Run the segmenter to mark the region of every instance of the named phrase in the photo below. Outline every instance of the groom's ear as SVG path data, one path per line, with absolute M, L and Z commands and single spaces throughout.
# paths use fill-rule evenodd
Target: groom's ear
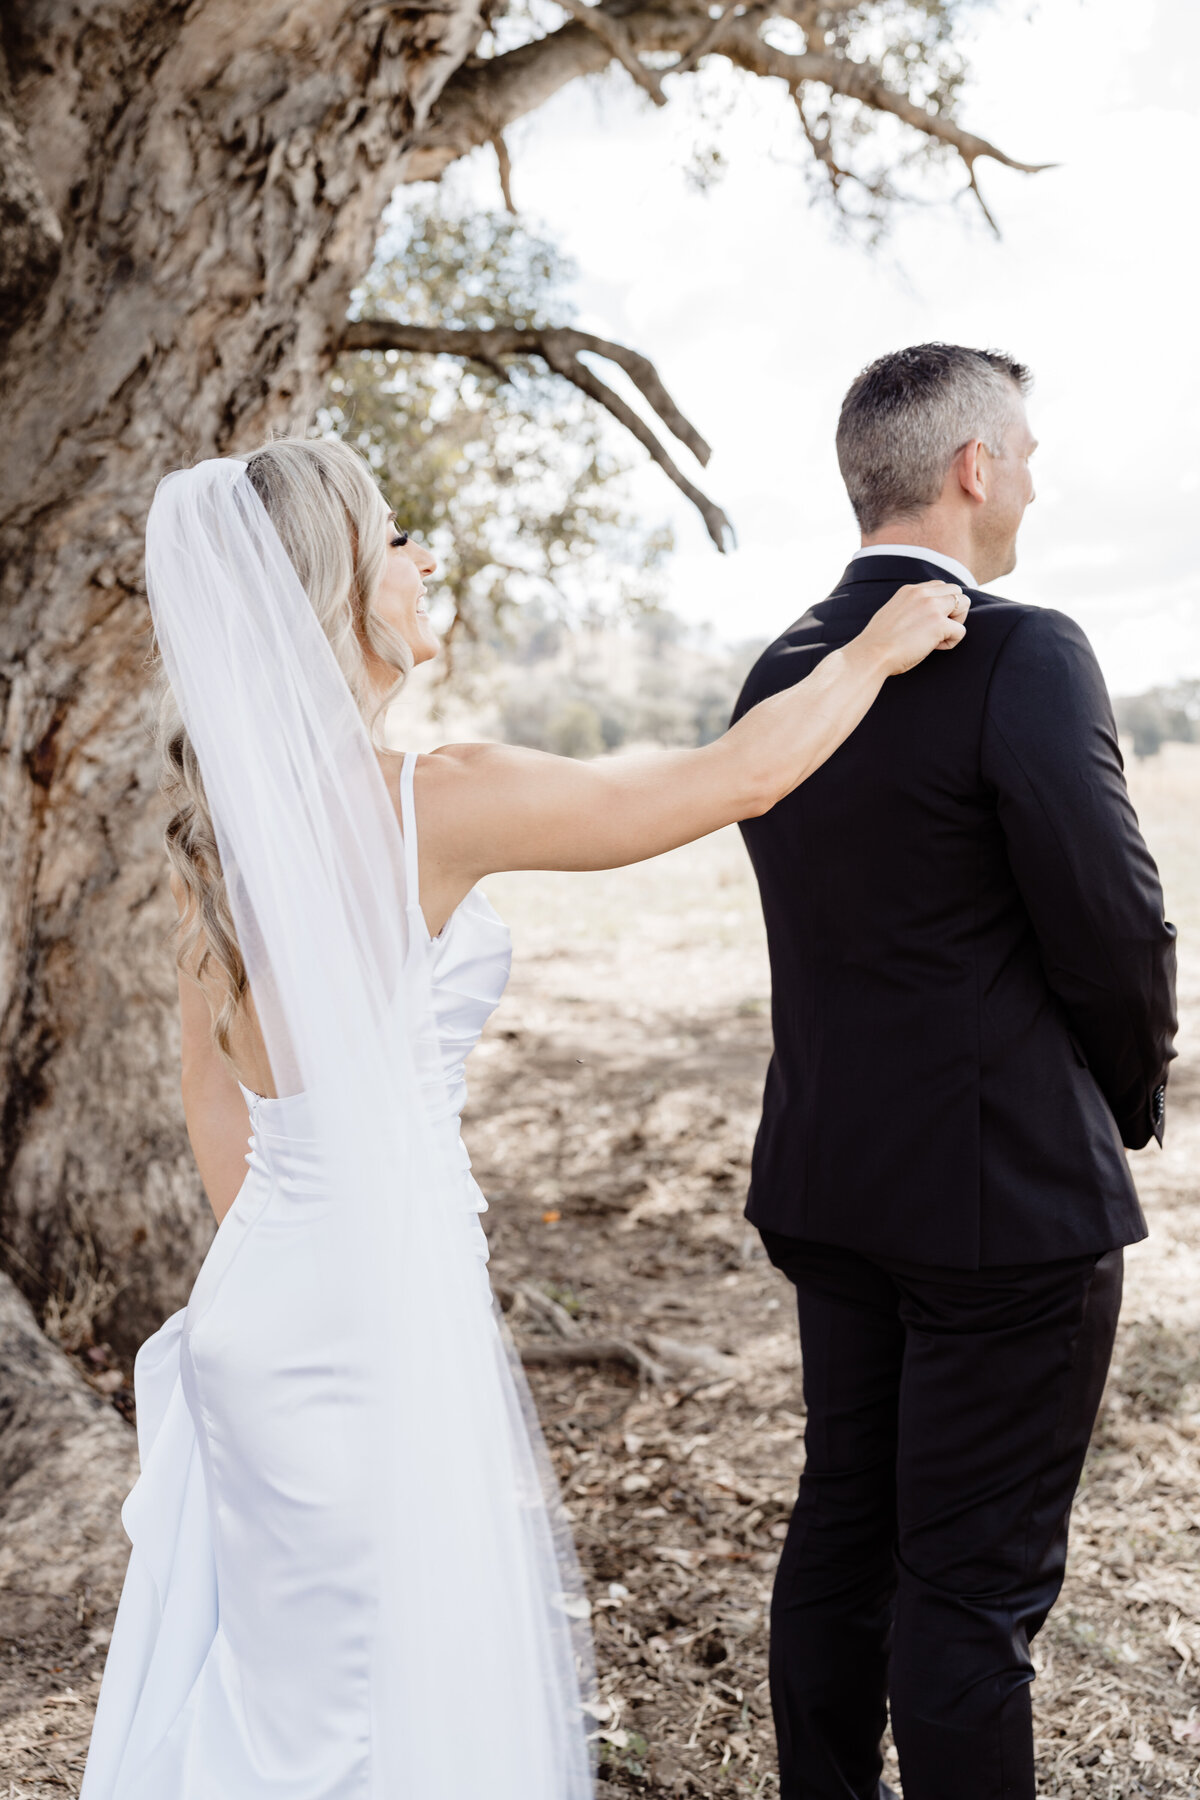
M 985 502 L 988 495 L 988 464 L 991 456 L 982 440 L 973 438 L 957 452 L 951 466 L 950 475 L 969 498 L 979 503 Z

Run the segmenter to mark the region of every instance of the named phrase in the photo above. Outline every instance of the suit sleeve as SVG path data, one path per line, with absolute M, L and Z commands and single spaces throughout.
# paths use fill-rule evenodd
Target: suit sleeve
M 1175 1053 L 1175 930 L 1165 919 L 1159 874 L 1141 835 L 1128 793 L 1109 696 L 1092 649 L 1080 627 L 1060 613 L 1038 609 L 1021 618 L 1000 652 L 990 682 L 981 743 L 982 773 L 994 793 L 1014 877 L 1035 929 L 1046 978 L 1130 1148 L 1163 1136 L 1167 1065 Z

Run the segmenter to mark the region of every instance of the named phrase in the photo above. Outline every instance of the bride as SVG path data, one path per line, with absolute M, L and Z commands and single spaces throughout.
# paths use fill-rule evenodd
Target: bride
M 594 1719 L 586 1603 L 532 1411 L 490 1298 L 479 1194 L 459 1134 L 464 1060 L 502 994 L 509 968 L 509 935 L 476 884 L 496 870 L 607 868 L 649 857 L 770 807 L 815 771 L 857 725 L 887 679 L 961 640 L 968 601 L 941 581 L 905 588 L 801 683 L 763 702 L 710 746 L 582 763 L 497 744 L 454 745 L 420 757 L 383 749 L 380 722 L 409 670 L 438 653 L 423 596 L 435 560 L 397 524 L 363 460 L 339 442 L 281 439 L 244 458 L 207 461 L 161 482 L 147 524 L 147 584 L 166 681 L 161 720 L 172 888 L 177 902 L 183 1098 L 189 1137 L 219 1227 L 188 1300 L 141 1348 L 135 1365 L 140 1475 L 121 1512 L 132 1546 L 80 1800 L 586 1800 Z

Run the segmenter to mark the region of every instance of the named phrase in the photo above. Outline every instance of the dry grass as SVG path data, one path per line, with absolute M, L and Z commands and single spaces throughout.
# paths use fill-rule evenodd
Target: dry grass
M 735 833 L 638 869 L 599 876 L 511 876 L 488 885 L 514 929 L 518 955 L 510 996 L 474 1059 L 468 1142 L 491 1207 L 494 1276 L 509 1291 L 528 1280 L 564 1303 L 592 1337 L 633 1336 L 679 1370 L 670 1387 L 645 1393 L 620 1369 L 533 1371 L 534 1388 L 571 1509 L 593 1596 L 602 1687 L 611 1708 L 603 1751 L 606 1795 L 776 1795 L 766 1683 L 766 1612 L 772 1573 L 801 1466 L 803 1420 L 790 1289 L 769 1267 L 740 1214 L 768 1038 L 766 961 L 755 892 Z M 1200 1228 L 1194 1210 L 1200 1149 L 1200 949 L 1200 750 L 1171 745 L 1161 760 L 1130 771 L 1136 800 L 1183 935 L 1184 1053 L 1172 1079 L 1168 1148 L 1134 1157 L 1153 1235 L 1129 1254 L 1125 1309 L 1112 1380 L 1077 1504 L 1067 1589 L 1038 1644 L 1037 1720 L 1041 1794 L 1073 1797 L 1194 1796 L 1200 1776 Z M 104 1640 L 97 1631 L 87 1643 L 34 1647 L 0 1690 L 0 1800 L 42 1800 L 76 1791 Z M 663 1344 L 700 1346 L 731 1361 L 689 1368 Z M 535 1332 L 538 1312 L 526 1306 L 515 1324 Z

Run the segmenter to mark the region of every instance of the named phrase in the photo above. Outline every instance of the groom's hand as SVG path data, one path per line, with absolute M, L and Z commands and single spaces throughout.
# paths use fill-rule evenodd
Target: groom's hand
M 875 614 L 857 641 L 861 648 L 879 656 L 888 675 L 900 674 L 922 662 L 931 651 L 953 649 L 963 638 L 970 601 L 958 585 L 941 581 L 930 581 L 901 587 L 890 601 Z

